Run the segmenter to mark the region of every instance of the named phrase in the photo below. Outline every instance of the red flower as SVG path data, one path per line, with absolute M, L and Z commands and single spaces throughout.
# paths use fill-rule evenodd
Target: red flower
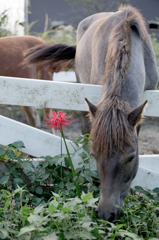
M 65 127 L 73 123 L 75 121 L 71 119 L 72 115 L 68 115 L 67 117 L 67 113 L 66 113 L 62 111 L 57 112 L 59 113 L 54 112 L 53 111 L 52 116 L 45 121 L 45 125 L 50 128 L 52 128 L 56 130 L 57 129 L 61 130 L 61 128 Z

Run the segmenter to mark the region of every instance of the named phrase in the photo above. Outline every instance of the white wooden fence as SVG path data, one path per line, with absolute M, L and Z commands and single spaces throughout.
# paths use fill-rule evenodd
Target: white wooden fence
M 0 104 L 24 106 L 33 106 L 38 109 L 48 108 L 83 111 L 87 111 L 87 109 L 84 99 L 86 96 L 92 103 L 97 104 L 99 100 L 101 92 L 101 86 L 83 84 L 60 82 L 52 82 L 48 81 L 6 77 L 0 76 Z M 22 151 L 37 158 L 39 157 L 48 155 L 53 156 L 60 154 L 61 138 L 52 134 L 40 130 L 2 116 L 0 116 L 0 144 L 7 145 L 20 140 L 24 142 L 26 148 Z M 132 184 L 132 186 L 138 185 L 152 189 L 159 186 L 159 155 L 140 155 L 140 161 L 138 173 Z M 150 116 L 159 117 L 159 91 L 147 91 L 143 94 L 142 103 L 146 99 L 148 99 L 148 106 L 145 112 L 145 116 Z M 71 141 L 67 140 L 70 152 L 74 152 L 75 145 Z M 77 152 L 73 158 L 74 166 L 78 167 L 79 158 Z M 91 164 L 91 169 L 96 169 L 96 165 L 94 161 Z

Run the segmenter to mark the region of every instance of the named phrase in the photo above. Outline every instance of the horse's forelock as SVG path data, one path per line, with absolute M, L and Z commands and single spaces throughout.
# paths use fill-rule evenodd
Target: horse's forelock
M 92 124 L 91 133 L 90 132 L 90 137 L 92 144 L 92 148 L 95 149 L 96 153 L 98 154 L 102 152 L 102 153 L 106 154 L 107 157 L 111 155 L 114 149 L 119 151 L 122 152 L 124 151 L 123 147 L 125 143 L 129 145 L 132 145 L 133 141 L 132 136 L 132 128 L 128 121 L 127 117 L 129 112 L 131 111 L 131 107 L 128 103 L 118 99 L 117 97 L 113 97 L 115 98 L 110 98 L 106 99 L 98 106 L 96 116 Z M 104 107 L 107 106 L 106 108 Z

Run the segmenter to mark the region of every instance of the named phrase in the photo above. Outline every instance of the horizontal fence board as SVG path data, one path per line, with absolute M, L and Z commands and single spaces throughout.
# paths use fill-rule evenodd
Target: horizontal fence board
M 159 90 L 148 90 L 144 92 L 143 99 L 142 97 L 143 102 L 146 100 L 148 100 L 148 106 L 147 106 L 145 111 L 144 114 L 145 116 L 158 117 L 159 117 Z
M 71 82 L 75 83 L 77 82 L 75 72 L 73 71 L 59 71 L 61 72 L 53 73 L 53 77 L 54 81 L 61 82 Z
M 18 78 L 6 77 L 0 76 L 0 104 L 14 105 L 23 106 L 33 106 L 39 109 L 45 108 L 49 108 L 70 110 L 83 111 L 87 111 L 87 107 L 84 100 L 86 96 L 92 103 L 97 104 L 99 101 L 101 93 L 101 86 L 97 85 L 70 83 L 58 82 L 42 80 Z M 156 106 L 159 106 L 159 91 L 153 91 L 149 90 L 144 93 L 141 102 L 148 99 L 148 105 L 143 115 L 147 116 L 159 117 L 159 108 Z
M 36 80 L 16 78 L 6 77 L 0 77 L 0 104 L 16 105 L 25 106 L 33 106 L 40 109 L 45 108 L 65 109 L 72 110 L 83 111 L 87 111 L 87 107 L 84 100 L 86 96 L 92 103 L 97 104 L 99 100 L 100 96 L 101 86 L 89 85 L 90 84 L 85 85 L 81 84 L 67 83 L 56 82 L 43 80 Z
M 55 156 L 61 153 L 61 137 L 56 136 L 33 127 L 27 125 L 16 121 L 0 115 L 0 144 L 5 145 L 7 145 L 16 141 L 23 141 L 25 148 L 20 150 L 25 153 L 31 155 L 35 157 L 47 156 Z M 67 144 L 69 148 L 70 152 L 74 152 L 75 144 L 72 144 L 72 141 L 67 140 Z M 64 154 L 66 153 L 65 148 L 63 145 L 62 151 Z
M 147 169 L 139 167 L 138 170 L 137 174 L 132 183 L 131 186 L 133 189 L 136 186 L 140 186 L 145 188 L 153 190 L 154 188 L 159 187 L 159 173 L 155 172 L 156 171 L 151 171 Z
M 139 166 L 137 174 L 135 178 L 132 183 L 131 187 L 137 186 L 137 185 L 142 187 L 150 189 L 155 189 L 153 188 L 159 187 L 159 155 L 155 154 L 151 155 L 140 155 L 139 158 Z

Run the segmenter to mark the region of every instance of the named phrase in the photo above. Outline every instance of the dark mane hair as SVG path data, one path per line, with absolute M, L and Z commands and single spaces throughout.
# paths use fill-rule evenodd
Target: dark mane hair
M 105 151 L 108 156 L 112 153 L 112 149 L 115 148 L 120 151 L 123 151 L 123 147 L 124 143 L 131 145 L 133 140 L 131 136 L 132 128 L 127 119 L 128 113 L 132 110 L 128 102 L 123 101 L 121 97 L 121 91 L 127 75 L 130 61 L 131 49 L 131 31 L 132 29 L 136 31 L 142 41 L 146 41 L 145 39 L 149 40 L 149 36 L 146 29 L 145 23 L 139 11 L 128 5 L 129 6 L 122 6 L 118 9 L 122 12 L 122 20 L 117 25 L 110 35 L 108 46 L 108 50 L 106 56 L 106 65 L 103 86 L 102 97 L 100 102 L 98 106 L 94 121 L 93 120 L 90 136 L 91 141 L 92 139 L 93 148 L 95 148 L 97 152 L 101 152 Z
M 117 25 L 112 32 L 108 44 L 108 48 L 105 61 L 106 65 L 104 79 L 107 79 L 103 83 L 105 87 L 103 89 L 107 97 L 113 95 L 121 96 L 121 90 L 127 75 L 130 61 L 131 49 L 131 31 L 134 30 L 139 36 L 139 37 L 144 43 L 149 44 L 150 38 L 147 31 L 145 22 L 142 16 L 138 10 L 129 5 L 125 6 L 126 5 L 121 5 L 119 9 L 122 13 L 122 20 Z
M 91 143 L 94 145 L 91 147 L 95 148 L 98 153 L 100 152 L 104 152 L 108 156 L 112 153 L 112 149 L 114 148 L 122 152 L 124 151 L 123 146 L 124 142 L 125 143 L 131 146 L 133 141 L 132 137 L 132 133 L 131 135 L 133 129 L 131 125 L 129 124 L 128 119 L 128 114 L 131 110 L 131 108 L 128 102 L 123 101 L 117 97 L 116 96 L 114 97 L 105 99 L 104 101 L 99 104 L 97 110 L 94 121 L 93 120 L 90 136 Z

